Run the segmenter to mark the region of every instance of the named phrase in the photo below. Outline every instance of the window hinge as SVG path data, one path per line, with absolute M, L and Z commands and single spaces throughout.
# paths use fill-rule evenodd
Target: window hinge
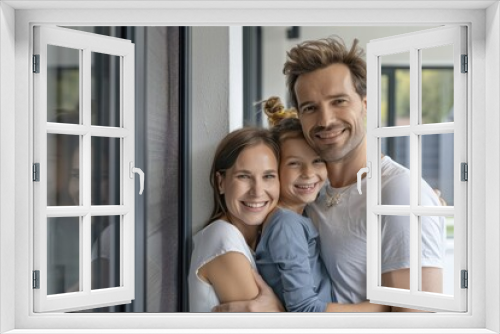
M 468 73 L 468 56 L 466 55 L 461 55 L 461 73 Z
M 36 54 L 34 55 L 33 56 L 33 73 L 40 73 L 40 55 Z
M 467 289 L 468 287 L 468 271 L 466 270 L 461 270 L 461 288 L 463 289 Z
M 34 270 L 33 273 L 33 289 L 40 289 L 40 271 L 38 270 Z
M 461 181 L 468 181 L 468 164 L 466 163 L 461 163 Z
M 40 164 L 38 163 L 34 163 L 33 166 L 33 181 L 38 182 L 40 181 Z

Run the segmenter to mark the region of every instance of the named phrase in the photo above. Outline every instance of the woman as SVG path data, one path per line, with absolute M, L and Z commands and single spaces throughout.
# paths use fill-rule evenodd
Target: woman
M 210 179 L 214 196 L 214 207 L 212 215 L 206 227 L 195 235 L 193 239 L 194 246 L 188 279 L 189 283 L 190 312 L 210 312 L 213 307 L 219 304 L 233 301 L 250 300 L 256 297 L 259 292 L 253 273 L 256 268 L 253 256 L 262 223 L 277 203 L 279 196 L 278 166 L 279 148 L 271 133 L 267 129 L 243 128 L 227 135 L 221 142 L 216 151 L 210 174 Z

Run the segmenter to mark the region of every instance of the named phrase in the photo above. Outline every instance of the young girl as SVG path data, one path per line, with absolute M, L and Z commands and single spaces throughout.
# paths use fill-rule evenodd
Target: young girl
M 188 279 L 189 289 L 190 312 L 210 312 L 217 304 L 233 301 L 250 300 L 258 295 L 258 289 L 253 272 L 256 268 L 253 255 L 262 223 L 277 204 L 279 193 L 278 164 L 279 148 L 271 133 L 267 129 L 245 128 L 232 132 L 223 139 L 217 148 L 211 170 L 210 179 L 214 194 L 214 209 L 208 225 L 194 236 L 193 241 L 194 246 Z
M 316 152 L 309 146 L 304 137 L 300 123 L 296 116 L 295 110 L 285 110 L 279 99 L 273 97 L 265 102 L 264 111 L 268 116 L 272 131 L 280 146 L 280 163 L 279 167 L 280 185 L 280 196 L 277 209 L 273 211 L 263 225 L 261 238 L 256 250 L 256 261 L 259 272 L 277 296 L 288 311 L 324 312 L 328 304 L 334 301 L 331 286 L 331 282 L 319 254 L 320 249 L 318 232 L 309 218 L 302 216 L 305 206 L 315 200 L 327 177 L 326 165 Z

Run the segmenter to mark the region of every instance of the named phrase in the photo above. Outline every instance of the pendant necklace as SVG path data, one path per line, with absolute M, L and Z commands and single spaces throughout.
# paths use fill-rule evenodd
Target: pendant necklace
M 334 195 L 331 195 L 328 190 L 328 188 L 327 188 L 325 193 L 326 195 L 326 203 L 327 207 L 337 206 L 341 201 L 344 194 L 351 188 L 353 184 L 350 185 L 345 188 L 345 189 L 339 192 Z

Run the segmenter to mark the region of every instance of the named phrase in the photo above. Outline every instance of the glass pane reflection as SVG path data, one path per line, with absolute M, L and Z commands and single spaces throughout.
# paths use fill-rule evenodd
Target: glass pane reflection
M 384 189 L 380 204 L 383 205 L 410 205 L 410 175 L 409 171 L 410 163 L 410 141 L 408 136 L 403 136 L 401 137 L 390 137 L 381 139 L 381 149 L 383 155 L 380 162 L 381 168 L 390 163 L 390 159 L 407 168 L 405 172 L 393 177 L 381 177 L 381 184 Z M 407 184 L 409 187 L 397 187 L 400 184 Z M 387 181 L 391 183 L 386 184 Z
M 422 94 L 421 98 L 422 124 L 448 122 L 453 122 L 454 118 L 453 112 L 454 92 L 453 50 L 453 45 L 446 45 L 438 47 L 420 50 L 421 55 L 422 71 L 421 90 Z
M 79 217 L 62 217 L 60 218 L 48 218 L 47 223 L 47 294 L 49 295 L 79 291 L 79 265 L 80 251 Z
M 53 122 L 79 124 L 79 80 L 79 66 L 80 50 L 56 46 L 48 45 L 47 50 L 47 122 Z
M 91 141 L 92 153 L 92 164 L 91 205 L 120 205 L 120 199 L 120 138 L 92 137 Z
M 79 145 L 79 136 L 71 135 L 47 134 L 47 206 L 80 205 L 80 198 Z
M 422 287 L 421 291 L 441 293 L 453 295 L 454 287 L 454 239 L 453 235 L 454 231 L 454 219 L 451 217 L 435 216 L 420 216 L 421 240 L 421 255 L 422 267 L 428 267 L 434 271 L 434 275 L 422 275 Z M 426 281 L 429 278 L 434 281 Z
M 440 198 L 438 203 L 425 196 L 425 185 L 421 186 L 421 205 L 428 206 L 436 205 L 453 206 L 454 202 L 454 134 L 423 135 L 421 139 L 422 147 L 422 177 Z
M 409 52 L 405 52 L 397 54 L 381 56 L 380 58 L 382 75 L 381 90 L 380 94 L 382 98 L 381 105 L 381 126 L 385 127 L 410 125 L 410 88 L 409 65 L 410 56 Z
M 393 287 L 394 282 L 384 279 L 384 273 L 396 270 L 405 269 L 408 276 L 408 283 L 403 285 L 404 289 L 409 290 L 410 264 L 410 216 L 403 216 L 387 215 L 385 216 L 380 216 L 381 221 L 380 228 L 381 243 L 380 247 L 381 261 L 381 286 L 389 287 Z
M 91 114 L 91 125 L 119 127 L 120 125 L 120 57 L 101 53 L 92 52 L 91 59 L 92 63 L 91 78 Z
M 100 289 L 120 286 L 120 216 L 93 216 L 91 222 L 91 239 L 92 243 L 91 247 L 92 271 L 92 278 L 91 289 Z

